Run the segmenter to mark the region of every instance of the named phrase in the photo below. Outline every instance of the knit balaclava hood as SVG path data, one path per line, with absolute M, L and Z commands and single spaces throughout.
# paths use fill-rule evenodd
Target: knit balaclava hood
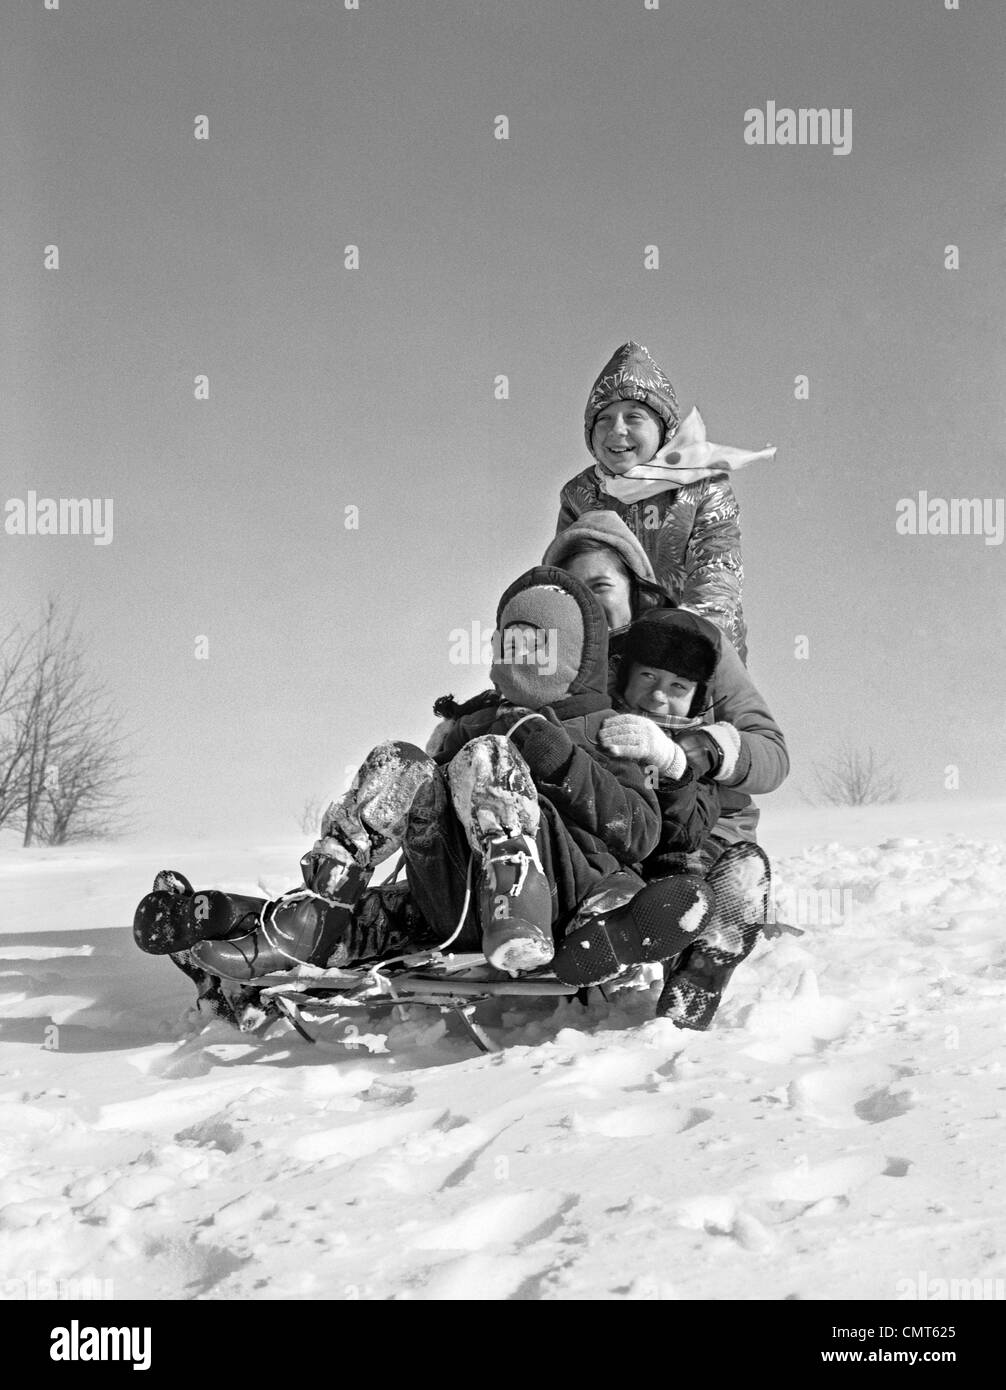
M 492 682 L 504 699 L 535 710 L 550 704 L 562 718 L 564 705 L 579 712 L 606 707 L 607 627 L 604 613 L 592 592 L 558 567 L 540 566 L 528 571 L 510 586 L 500 600 L 493 643 Z M 506 636 L 509 626 L 525 623 L 539 630 L 538 650 L 531 659 L 523 658 Z
M 669 379 L 643 346 L 630 341 L 619 347 L 602 370 L 593 386 L 586 406 L 584 419 L 587 448 L 593 456 L 592 431 L 597 415 L 615 400 L 630 399 L 641 401 L 652 409 L 663 422 L 664 432 L 661 443 L 678 428 L 680 413 L 675 391 Z
M 632 623 L 624 639 L 619 673 L 622 686 L 627 680 L 634 662 L 673 672 L 679 676 L 698 683 L 689 713 L 694 714 L 703 708 L 708 685 L 716 670 L 720 655 L 720 633 L 712 623 L 700 616 L 680 608 L 654 610 Z

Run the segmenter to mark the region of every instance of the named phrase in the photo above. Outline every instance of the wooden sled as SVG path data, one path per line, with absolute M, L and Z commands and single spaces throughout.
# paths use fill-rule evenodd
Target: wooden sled
M 484 1053 L 502 1051 L 473 1017 L 477 1002 L 499 997 L 576 997 L 584 993 L 578 986 L 566 984 L 547 971 L 513 978 L 489 965 L 481 954 L 443 954 L 433 951 L 343 970 L 302 966 L 252 981 L 233 979 L 233 984 L 252 985 L 261 992 L 263 1002 L 272 1002 L 306 1042 L 317 1042 L 307 1024 L 351 1010 L 410 1005 L 426 1005 L 459 1018 L 471 1038 Z

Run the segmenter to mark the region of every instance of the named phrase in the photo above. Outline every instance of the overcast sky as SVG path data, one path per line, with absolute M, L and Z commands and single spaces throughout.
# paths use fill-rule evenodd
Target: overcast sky
M 436 695 L 481 690 L 485 669 L 451 665 L 451 629 L 492 621 L 498 593 L 539 556 L 553 533 L 560 485 L 589 462 L 582 438 L 582 406 L 597 370 L 626 337 L 644 343 L 670 375 L 684 410 L 698 402 L 713 440 L 780 452 L 734 478 L 742 513 L 751 670 L 789 736 L 795 771 L 778 798 L 793 798 L 843 738 L 874 747 L 902 771 L 910 796 L 956 798 L 1002 792 L 1005 764 L 1006 548 L 975 536 L 898 535 L 900 498 L 1003 497 L 1005 23 L 1000 3 L 891 0 L 808 5 L 798 0 L 554 0 L 361 0 L 356 12 L 333 0 L 62 0 L 58 12 L 5 0 L 3 373 L 1 502 L 37 496 L 112 498 L 114 539 L 0 535 L 0 602 L 7 617 L 31 618 L 47 592 L 65 596 L 136 737 L 136 824 L 153 836 L 290 833 L 305 797 L 342 789 L 346 770 L 380 737 L 426 738 Z M 745 143 L 745 111 L 776 106 L 851 110 L 851 151 Z M 944 791 L 946 765 L 960 767 L 960 791 Z M 59 245 L 59 270 L 43 268 L 45 246 Z M 643 269 L 645 246 L 659 246 L 659 270 Z M 496 375 L 509 377 L 509 400 L 493 399 Z M 346 245 L 359 246 L 360 269 L 344 269 Z M 960 269 L 943 268 L 949 244 L 960 246 Z M 206 373 L 210 399 L 196 400 L 194 377 Z M 497 116 L 508 117 L 509 140 L 493 138 Z M 208 117 L 209 140 L 193 138 L 198 115 Z

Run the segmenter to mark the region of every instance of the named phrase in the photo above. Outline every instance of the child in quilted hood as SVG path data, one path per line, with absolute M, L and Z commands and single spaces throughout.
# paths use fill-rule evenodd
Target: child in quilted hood
M 620 346 L 600 373 L 591 390 L 585 412 L 585 440 L 595 463 L 568 481 L 561 490 L 557 535 L 585 512 L 612 511 L 622 519 L 645 550 L 658 580 L 681 605 L 710 618 L 729 638 L 743 660 L 746 656 L 746 629 L 741 600 L 743 576 L 738 506 L 727 474 L 755 460 L 771 458 L 776 450 L 749 451 L 709 443 L 699 411 L 693 409 L 683 421 L 672 382 L 643 346 L 631 341 Z

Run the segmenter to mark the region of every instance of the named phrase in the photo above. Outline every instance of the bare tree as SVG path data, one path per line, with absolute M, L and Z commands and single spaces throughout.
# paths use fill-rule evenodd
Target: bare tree
M 33 634 L 24 632 L 18 625 L 0 637 L 0 829 L 7 823 L 15 824 L 24 807 L 26 792 L 26 762 L 31 742 L 30 721 L 24 717 L 28 669 Z
M 320 827 L 323 814 L 328 804 L 328 799 L 318 795 L 311 795 L 305 801 L 301 809 L 298 821 L 299 828 L 303 833 L 317 838 L 320 834 Z
M 813 765 L 816 793 L 808 798 L 812 803 L 854 806 L 891 803 L 901 798 L 903 788 L 901 778 L 869 748 L 863 751 L 844 744 L 827 763 Z
M 125 743 L 109 692 L 87 670 L 83 643 L 75 630 L 74 619 L 62 617 L 57 600 L 49 599 L 37 627 L 26 634 L 18 624 L 0 643 L 0 824 L 6 821 L 23 832 L 23 844 L 61 844 L 73 840 L 112 833 L 126 775 Z

